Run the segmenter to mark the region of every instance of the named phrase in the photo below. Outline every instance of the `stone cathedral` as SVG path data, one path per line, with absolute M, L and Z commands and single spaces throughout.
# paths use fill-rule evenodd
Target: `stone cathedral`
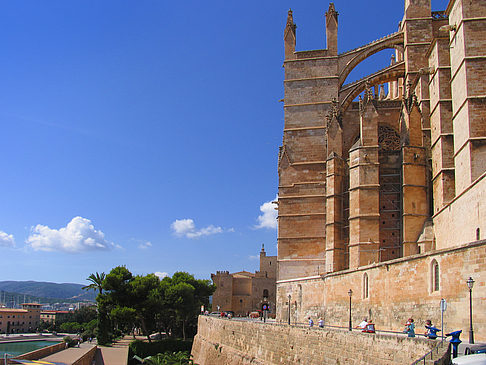
M 283 142 L 279 152 L 277 320 L 301 322 L 309 316 L 323 318 L 328 325 L 347 325 L 350 296 L 354 306 L 353 320 L 369 317 L 382 329 L 401 329 L 406 318 L 413 316 L 420 327 L 429 318 L 436 324 L 440 319 L 439 303 L 442 298 L 448 300 L 445 328 L 469 330 L 469 290 L 465 281 L 471 276 L 474 280 L 473 299 L 476 339 L 486 341 L 486 175 L 486 1 L 450 0 L 445 11 L 432 11 L 430 0 L 405 0 L 404 14 L 397 31 L 356 49 L 338 54 L 338 9 L 331 3 L 325 15 L 327 49 L 296 51 L 296 31 L 292 11 L 289 11 L 284 34 L 285 61 Z M 388 49 L 394 50 L 389 66 L 354 82 L 346 82 L 347 76 L 362 61 L 376 53 Z

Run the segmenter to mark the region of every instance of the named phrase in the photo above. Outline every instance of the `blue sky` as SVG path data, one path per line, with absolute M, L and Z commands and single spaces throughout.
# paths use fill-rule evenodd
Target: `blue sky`
M 272 226 L 270 201 L 277 195 L 277 152 L 282 139 L 283 109 L 279 101 L 283 96 L 283 33 L 288 9 L 292 8 L 297 26 L 297 50 L 324 48 L 324 15 L 329 2 L 315 1 L 198 1 L 172 2 L 160 0 L 114 1 L 17 0 L 0 2 L 0 75 L 2 82 L 0 88 L 0 249 L 2 260 L 2 280 L 30 280 L 85 283 L 85 278 L 92 272 L 108 271 L 116 265 L 125 265 L 134 273 L 168 273 L 183 270 L 205 279 L 217 270 L 254 270 L 258 268 L 256 257 L 263 242 L 269 255 L 276 255 L 276 231 Z M 339 15 L 339 51 L 346 51 L 395 31 L 403 13 L 403 1 L 380 1 L 336 0 L 335 5 Z M 358 67 L 348 79 L 355 79 L 388 65 L 390 53 L 380 53 Z M 433 1 L 433 10 L 445 9 L 447 1 Z

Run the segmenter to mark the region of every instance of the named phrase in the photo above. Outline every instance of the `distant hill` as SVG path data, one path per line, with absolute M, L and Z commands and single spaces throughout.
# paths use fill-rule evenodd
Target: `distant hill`
M 94 300 L 97 295 L 94 291 L 81 290 L 84 285 L 79 284 L 69 283 L 36 282 L 37 281 L 0 281 L 0 291 L 22 294 L 31 297 L 44 298 L 68 299 L 77 301 L 88 300 Z

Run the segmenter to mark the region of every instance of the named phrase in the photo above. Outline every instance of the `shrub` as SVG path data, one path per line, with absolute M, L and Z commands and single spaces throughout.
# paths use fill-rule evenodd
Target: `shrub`
M 130 365 L 139 363 L 137 361 L 133 360 L 133 356 L 136 355 L 141 358 L 145 358 L 149 356 L 153 356 L 159 354 L 172 353 L 185 352 L 190 353 L 192 346 L 192 341 L 186 341 L 179 339 L 172 339 L 170 338 L 159 341 L 154 341 L 151 343 L 145 342 L 138 340 L 132 342 L 129 347 L 129 363 Z
M 65 336 L 63 339 L 63 340 L 68 346 L 69 347 L 74 347 L 76 343 L 77 345 L 77 340 L 75 340 L 69 336 Z

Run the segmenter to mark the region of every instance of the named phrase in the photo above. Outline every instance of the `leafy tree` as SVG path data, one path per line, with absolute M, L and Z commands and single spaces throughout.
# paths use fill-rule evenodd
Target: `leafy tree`
M 84 288 L 99 290 L 97 298 L 98 308 L 98 326 L 97 331 L 98 343 L 103 344 L 108 343 L 114 330 L 113 326 L 125 333 L 138 326 L 151 343 L 150 334 L 157 331 L 163 331 L 172 335 L 181 335 L 184 339 L 194 335 L 200 306 L 209 304 L 209 296 L 215 291 L 209 280 L 196 280 L 193 275 L 183 272 L 176 272 L 172 278 L 166 277 L 161 280 L 153 274 L 135 276 L 124 266 L 119 266 L 112 269 L 107 275 L 91 274 L 87 279 L 93 283 Z
M 73 333 L 78 333 L 83 331 L 83 327 L 80 323 L 76 322 L 66 322 L 60 325 L 60 329 L 62 332 Z
M 197 323 L 197 318 L 201 306 L 204 305 L 206 308 L 209 304 L 209 296 L 214 292 L 215 288 L 208 280 L 199 280 L 194 278 L 194 276 L 185 272 L 176 272 L 171 278 L 167 277 L 163 279 L 165 289 L 166 303 L 166 307 L 170 309 L 169 312 L 175 314 L 175 319 L 178 324 L 175 328 L 184 339 L 188 336 L 186 329 L 190 326 L 193 330 L 191 336 L 195 335 L 195 330 Z
M 149 334 L 157 330 L 157 314 L 162 308 L 162 299 L 163 295 L 160 289 L 160 280 L 155 274 L 150 274 L 145 276 L 136 276 L 130 284 L 131 288 L 131 295 L 136 299 L 133 304 L 137 314 L 137 316 L 143 332 L 147 336 L 149 343 L 151 340 Z
M 87 279 L 91 284 L 87 286 L 83 287 L 83 289 L 88 290 L 97 290 L 99 294 L 96 299 L 98 306 L 98 324 L 96 333 L 98 342 L 101 345 L 107 344 L 111 341 L 110 329 L 111 325 L 110 325 L 108 316 L 107 311 L 107 304 L 105 299 L 103 295 L 104 284 L 106 277 L 105 273 L 103 271 L 100 275 L 97 271 L 95 274 L 90 274 Z
M 123 332 L 127 333 L 133 330 L 134 324 L 136 321 L 136 311 L 134 308 L 117 306 L 111 310 L 110 315 L 111 319 L 115 324 L 117 328 Z

